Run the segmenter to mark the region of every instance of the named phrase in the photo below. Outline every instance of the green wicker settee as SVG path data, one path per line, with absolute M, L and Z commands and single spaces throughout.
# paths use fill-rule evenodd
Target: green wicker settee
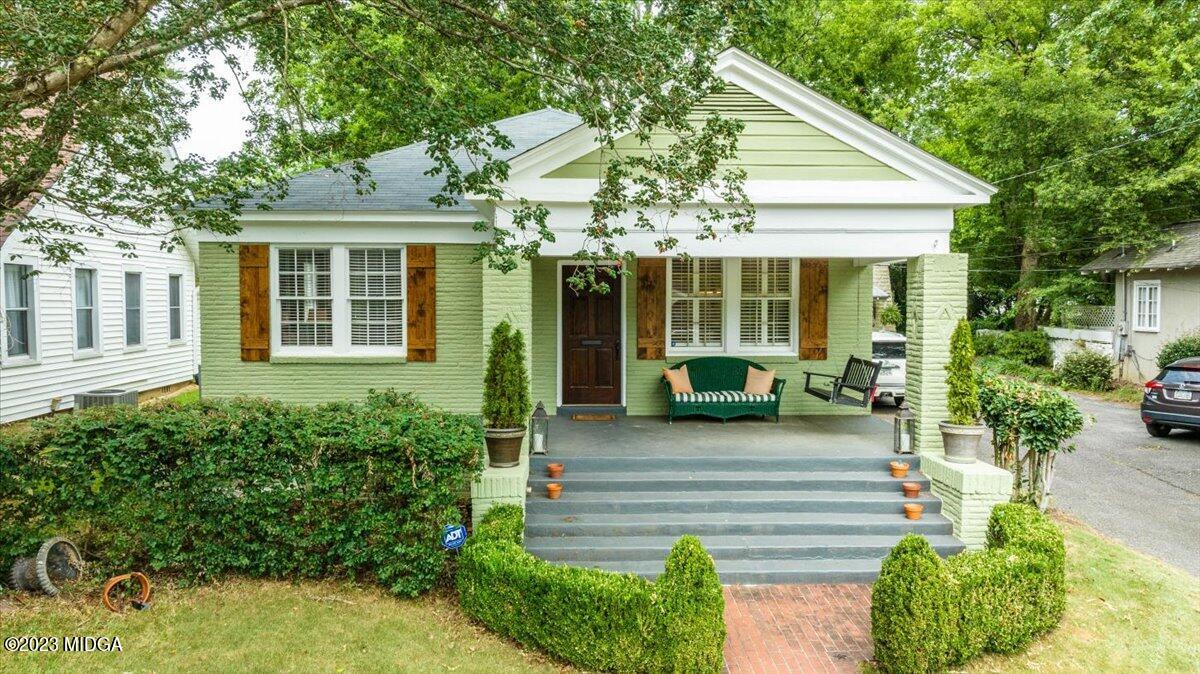
M 681 416 L 702 415 L 725 420 L 736 417 L 749 415 L 770 416 L 779 422 L 779 409 L 782 393 L 786 380 L 779 378 L 774 379 L 770 393 L 758 395 L 743 393 L 748 367 L 763 371 L 769 369 L 749 360 L 727 357 L 700 357 L 674 364 L 669 369 L 678 369 L 686 364 L 694 393 L 673 394 L 669 383 L 664 376 L 661 381 L 668 400 L 668 421 Z

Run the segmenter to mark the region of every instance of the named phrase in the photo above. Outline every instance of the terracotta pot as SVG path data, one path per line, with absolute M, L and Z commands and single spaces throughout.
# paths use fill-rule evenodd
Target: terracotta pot
M 564 470 L 564 464 L 560 463 L 551 463 L 547 465 L 547 476 L 554 479 L 561 478 Z
M 924 505 L 915 503 L 905 503 L 903 507 L 906 517 L 911 520 L 917 520 L 921 519 L 924 508 Z
M 550 499 L 557 499 L 560 497 L 562 490 L 562 485 L 559 483 L 550 483 L 546 485 L 547 497 Z
M 918 498 L 920 491 L 920 483 L 906 482 L 902 484 L 902 488 L 905 498 Z
M 897 461 L 892 461 L 890 464 L 891 473 L 894 478 L 901 478 L 906 477 L 909 469 L 909 463 Z

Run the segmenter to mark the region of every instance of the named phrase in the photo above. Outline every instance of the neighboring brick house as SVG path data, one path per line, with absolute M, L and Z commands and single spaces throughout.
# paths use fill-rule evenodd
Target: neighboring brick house
M 1081 271 L 1086 274 L 1100 274 L 1113 279 L 1115 287 L 1115 352 L 1119 358 L 1118 371 L 1123 380 L 1140 383 L 1155 376 L 1159 369 L 1156 364 L 1159 351 L 1164 344 L 1186 334 L 1200 331 L 1200 220 L 1174 224 L 1166 228 L 1167 242 L 1144 253 L 1116 250 L 1101 256 L 1084 266 Z

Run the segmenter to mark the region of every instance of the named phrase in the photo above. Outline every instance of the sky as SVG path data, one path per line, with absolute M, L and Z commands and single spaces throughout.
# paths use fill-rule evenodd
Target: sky
M 242 100 L 231 73 L 223 58 L 211 53 L 209 57 L 217 74 L 229 82 L 225 97 L 219 101 L 203 94 L 197 107 L 191 111 L 188 120 L 192 128 L 191 136 L 175 145 L 180 155 L 197 154 L 209 160 L 220 159 L 241 148 L 249 130 L 249 125 L 244 118 L 248 110 Z M 249 50 L 237 51 L 237 57 L 245 69 L 253 63 L 253 56 Z

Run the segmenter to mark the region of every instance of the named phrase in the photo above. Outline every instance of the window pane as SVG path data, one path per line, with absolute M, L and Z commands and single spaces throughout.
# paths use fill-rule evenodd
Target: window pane
M 79 350 L 94 348 L 95 344 L 93 326 L 93 309 L 76 309 L 76 320 L 77 342 L 76 346 Z
M 718 258 L 677 259 L 671 261 L 671 345 L 678 347 L 720 347 L 723 342 L 723 261 Z
M 75 269 L 76 348 L 81 350 L 95 348 L 96 344 L 95 339 L 94 311 L 95 293 L 95 271 L 90 269 Z
M 373 249 L 350 249 L 348 254 L 349 268 L 350 322 L 351 344 L 355 346 L 385 346 L 398 347 L 403 345 L 403 328 L 405 320 L 403 262 L 405 250 L 401 248 L 377 248 Z
M 3 266 L 4 278 L 4 289 L 3 306 L 5 310 L 3 327 L 6 335 L 6 351 L 9 356 L 25 356 L 31 354 L 33 330 L 32 295 L 32 267 L 28 265 L 7 264 Z
M 741 297 L 739 337 L 742 346 L 787 346 L 791 344 L 792 303 L 792 262 L 786 258 L 764 258 L 760 259 L 742 259 L 741 264 Z
M 277 251 L 278 267 L 277 282 L 279 293 L 279 308 L 281 344 L 285 346 L 332 346 L 331 249 L 281 249 Z
M 124 276 L 125 306 L 125 342 L 127 346 L 141 344 L 141 297 L 142 293 L 140 273 L 126 272 Z
M 173 341 L 178 340 L 182 338 L 182 304 L 181 300 L 182 288 L 182 277 L 179 275 L 169 275 L 168 280 L 169 330 L 169 339 Z

